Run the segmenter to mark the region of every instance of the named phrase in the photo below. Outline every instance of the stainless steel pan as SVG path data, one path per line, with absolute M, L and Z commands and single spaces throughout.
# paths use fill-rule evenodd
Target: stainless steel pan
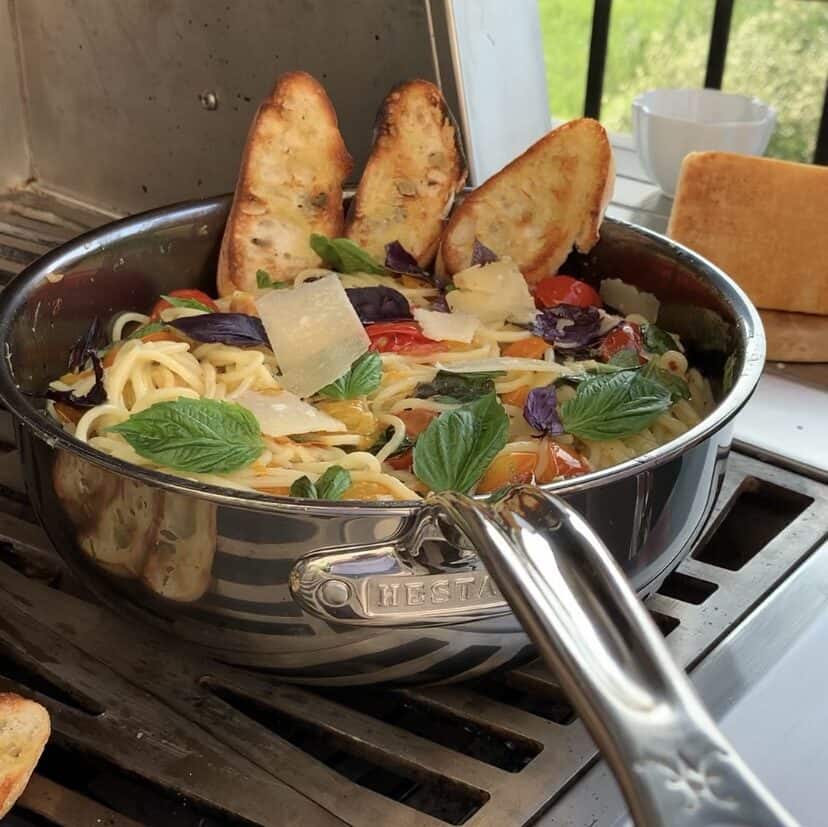
M 657 293 L 672 322 L 715 378 L 730 355 L 735 381 L 708 419 L 667 446 L 617 467 L 544 488 L 518 486 L 493 503 L 456 494 L 433 495 L 426 503 L 318 503 L 237 493 L 124 464 L 66 436 L 31 395 L 64 370 L 68 350 L 96 316 L 108 320 L 121 311 L 148 307 L 158 294 L 183 286 L 211 287 L 228 198 L 159 209 L 82 236 L 24 270 L 0 299 L 0 396 L 16 416 L 31 499 L 52 541 L 76 572 L 113 608 L 165 626 L 220 658 L 271 670 L 288 679 L 322 683 L 401 682 L 459 679 L 519 660 L 532 653 L 526 631 L 556 673 L 619 778 L 635 819 L 645 825 L 778 825 L 793 823 L 735 756 L 670 658 L 659 633 L 636 597 L 655 589 L 700 536 L 717 491 L 730 443 L 730 422 L 756 386 L 764 357 L 764 337 L 755 311 L 738 288 L 713 266 L 656 234 L 609 219 L 592 254 L 572 257 L 566 270 L 587 279 L 615 276 Z

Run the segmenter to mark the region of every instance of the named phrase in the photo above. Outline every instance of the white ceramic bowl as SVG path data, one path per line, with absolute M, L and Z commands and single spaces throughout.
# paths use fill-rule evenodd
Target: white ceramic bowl
M 693 151 L 718 150 L 759 156 L 765 151 L 776 124 L 776 110 L 755 98 L 708 89 L 656 89 L 641 93 L 632 103 L 633 133 L 639 158 L 647 174 L 670 197 L 674 196 L 681 163 L 686 154 Z

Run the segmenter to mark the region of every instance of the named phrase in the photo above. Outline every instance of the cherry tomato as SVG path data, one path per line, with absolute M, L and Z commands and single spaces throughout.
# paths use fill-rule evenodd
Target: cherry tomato
M 440 412 L 421 408 L 415 408 L 413 409 L 400 411 L 397 415 L 404 423 L 406 427 L 406 436 L 412 439 L 416 439 L 437 416 Z
M 536 304 L 541 308 L 554 306 L 560 304 L 568 304 L 583 307 L 591 306 L 602 307 L 603 303 L 598 293 L 589 285 L 568 275 L 557 275 L 555 276 L 546 276 L 539 281 L 534 290 Z
M 607 334 L 600 343 L 600 356 L 603 361 L 607 362 L 616 354 L 624 350 L 633 350 L 638 356 L 639 362 L 643 364 L 647 360 L 642 356 L 643 346 L 643 341 L 640 326 L 631 322 L 623 322 Z
M 500 398 L 503 404 L 522 408 L 525 404 L 529 393 L 532 389 L 529 385 L 524 385 L 515 390 L 501 394 Z
M 426 355 L 445 349 L 443 343 L 432 340 L 424 336 L 418 322 L 383 322 L 370 324 L 365 327 L 366 332 L 371 340 L 372 349 L 382 352 L 391 352 L 412 355 Z
M 178 289 L 169 293 L 170 297 L 191 299 L 195 300 L 206 306 L 212 312 L 218 312 L 219 309 L 214 300 L 202 291 L 195 289 Z M 149 317 L 156 321 L 160 319 L 160 315 L 162 311 L 172 306 L 169 302 L 164 299 L 159 299 L 153 307 Z
M 498 456 L 487 469 L 477 487 L 477 493 L 490 493 L 508 485 L 531 482 L 533 476 L 536 459 L 536 455 L 531 452 L 513 452 Z
M 540 484 L 549 483 L 557 479 L 566 479 L 586 473 L 591 470 L 585 459 L 573 448 L 565 447 L 550 437 L 546 437 L 542 440 L 537 456 L 537 460 L 534 470 L 536 482 Z
M 413 464 L 413 452 L 411 448 L 408 449 L 399 454 L 389 457 L 386 461 L 391 467 L 397 470 L 409 470 Z
M 543 338 L 536 336 L 530 336 L 530 337 L 511 343 L 505 347 L 502 353 L 503 356 L 525 358 L 541 359 L 550 346 Z

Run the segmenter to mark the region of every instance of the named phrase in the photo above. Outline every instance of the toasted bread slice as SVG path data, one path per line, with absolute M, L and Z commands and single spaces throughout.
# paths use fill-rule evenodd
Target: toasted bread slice
M 181 495 L 165 492 L 163 496 L 163 510 L 154 547 L 149 551 L 141 578 L 154 592 L 168 599 L 183 602 L 192 602 L 201 598 L 209 587 L 217 541 L 216 505 L 207 501 Z
M 6 816 L 24 790 L 39 760 L 50 734 L 50 719 L 47 710 L 38 703 L 10 693 L 0 693 L 0 821 Z
M 398 85 L 389 93 L 380 109 L 375 126 L 374 144 L 347 216 L 345 235 L 368 251 L 380 262 L 385 261 L 385 245 L 396 240 L 415 258 L 420 267 L 428 267 L 435 257 L 445 218 L 450 210 L 455 196 L 466 180 L 467 170 L 457 129 L 443 96 L 437 87 L 425 80 L 414 80 Z
M 336 113 L 323 87 L 311 76 L 300 71 L 281 75 L 268 99 L 259 107 L 251 127 L 243 154 L 240 173 L 220 252 L 217 281 L 219 296 L 231 295 L 235 289 L 251 291 L 256 288 L 256 271 L 264 269 L 273 280 L 291 280 L 301 270 L 319 265 L 321 261 L 308 245 L 311 233 L 340 237 L 343 226 L 342 188 L 353 162 L 338 129 Z
M 546 275 L 555 273 L 574 247 L 586 253 L 598 240 L 601 221 L 614 186 L 614 161 L 606 132 L 596 120 L 583 118 L 566 123 L 549 133 L 469 195 L 450 217 L 441 241 L 437 270 L 449 276 L 470 266 L 474 241 L 478 240 L 501 257 L 511 257 L 530 283 Z

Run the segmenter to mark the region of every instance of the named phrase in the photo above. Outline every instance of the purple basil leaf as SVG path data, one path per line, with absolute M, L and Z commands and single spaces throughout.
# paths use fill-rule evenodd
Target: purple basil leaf
M 540 311 L 532 326 L 532 331 L 546 341 L 561 348 L 575 348 L 587 346 L 598 338 L 601 322 L 601 315 L 596 307 L 582 307 L 566 304 L 560 304 Z
M 486 246 L 475 237 L 473 244 L 471 262 L 471 266 L 488 264 L 498 261 L 499 259 L 496 253 Z
M 386 256 L 384 265 L 389 270 L 396 274 L 403 275 L 407 275 L 427 281 L 430 285 L 433 281 L 432 276 L 418 265 L 416 260 L 413 255 L 406 250 L 400 242 L 396 240 L 385 245 Z
M 71 390 L 62 390 L 47 388 L 42 396 L 52 401 L 66 403 L 78 408 L 91 408 L 104 403 L 107 397 L 103 381 L 104 372 L 100 358 L 93 352 L 89 352 L 89 358 L 91 359 L 95 377 L 95 382 L 93 386 L 86 394 L 79 396 Z
M 381 321 L 407 320 L 413 318 L 408 301 L 402 293 L 387 286 L 371 286 L 371 287 L 346 288 L 347 296 L 363 324 Z
M 190 338 L 203 343 L 219 343 L 241 347 L 270 346 L 264 326 L 258 317 L 240 313 L 211 313 L 197 316 L 183 317 L 167 323 Z
M 564 428 L 559 418 L 557 408 L 557 395 L 555 385 L 551 384 L 545 387 L 535 388 L 529 392 L 524 407 L 524 418 L 533 429 L 543 433 L 555 435 L 563 433 Z
M 90 357 L 97 349 L 100 343 L 101 334 L 100 319 L 96 316 L 85 333 L 76 341 L 70 351 L 68 365 L 68 370 L 73 372 L 81 369 Z
M 450 313 L 451 311 L 444 293 L 440 293 L 431 301 L 429 309 L 436 312 Z

